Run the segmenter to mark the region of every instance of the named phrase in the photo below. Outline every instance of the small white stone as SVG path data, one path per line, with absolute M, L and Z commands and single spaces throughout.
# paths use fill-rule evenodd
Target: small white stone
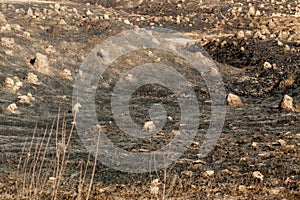
M 127 74 L 124 79 L 128 82 L 131 83 L 135 82 L 134 81 L 134 78 L 132 74 Z
M 5 55 L 11 56 L 15 55 L 13 53 L 13 50 L 6 50 L 4 51 Z
M 252 174 L 253 177 L 260 180 L 261 181 L 265 180 L 264 179 L 264 175 L 260 172 L 258 171 L 254 171 Z
M 60 71 L 60 76 L 68 80 L 73 80 L 72 74 L 70 70 L 68 69 L 64 69 L 61 73 Z
M 285 51 L 290 51 L 291 50 L 289 45 L 285 45 L 284 50 Z
M 150 186 L 150 193 L 153 195 L 158 195 L 159 191 L 159 187 L 154 186 Z
M 240 191 L 244 193 L 247 192 L 247 187 L 244 185 L 239 185 L 239 189 L 238 187 L 239 191 Z
M 156 127 L 153 121 L 149 121 L 145 122 L 145 123 L 143 127 L 143 129 L 149 131 L 149 132 L 153 132 L 156 128 Z
M 21 81 L 16 81 L 15 83 L 15 87 L 20 88 L 24 85 L 23 84 Z
M 213 171 L 215 170 L 209 170 L 205 171 L 202 175 L 205 179 L 206 178 L 213 176 L 215 172 Z
M 15 43 L 14 38 L 2 37 L 1 40 L 1 44 L 7 47 L 12 48 L 14 47 Z
M 12 114 L 19 114 L 18 108 L 16 104 L 14 103 L 11 104 L 4 109 L 4 111 L 8 112 Z
M 89 9 L 86 13 L 86 15 L 91 16 L 89 15 L 93 15 L 93 14 Z
M 283 44 L 279 39 L 277 42 L 278 46 L 283 46 Z
M 260 10 L 257 10 L 255 14 L 255 16 L 260 16 L 261 14 Z
M 49 177 L 49 181 L 53 182 L 57 180 L 56 179 L 55 177 Z
M 23 28 L 19 25 L 17 24 L 13 24 L 12 23 L 11 28 L 16 31 L 21 31 L 22 29 Z
M 176 23 L 179 24 L 181 23 L 181 17 L 178 15 L 176 18 Z
M 255 13 L 256 11 L 254 6 L 251 6 L 249 9 L 249 14 L 251 15 L 255 15 Z
M 26 82 L 38 85 L 42 83 L 38 82 L 38 78 L 37 75 L 33 74 L 35 73 L 29 72 L 27 76 L 26 75 L 25 80 Z
M 31 95 L 33 94 L 29 93 L 26 95 L 24 95 L 18 96 L 19 101 L 17 102 L 24 104 L 32 104 L 30 103 L 36 99 Z
M 156 179 L 152 180 L 150 187 L 150 193 L 153 195 L 158 195 L 159 191 L 159 186 L 160 184 L 159 179 Z
M 78 14 L 78 12 L 76 8 L 74 8 L 72 9 L 75 14 Z
M 241 30 L 237 32 L 236 36 L 239 40 L 240 39 L 245 37 L 245 34 L 243 30 Z
M 7 77 L 5 80 L 4 85 L 6 88 L 12 88 L 14 85 L 15 84 L 13 79 L 11 77 Z
M 257 142 L 254 142 L 250 145 L 254 148 L 257 148 L 259 146 Z
M 48 54 L 52 54 L 56 53 L 56 49 L 51 45 L 49 45 L 45 50 Z
M 229 93 L 227 98 L 227 102 L 229 106 L 237 107 L 238 106 L 242 106 L 243 104 L 239 96 L 235 95 L 231 93 Z
M 285 141 L 281 139 L 280 138 L 277 142 L 282 146 L 286 146 L 287 145 L 286 141 Z
M 111 19 L 110 18 L 107 14 L 103 14 L 105 15 L 103 16 L 105 20 Z
M 27 11 L 27 15 L 31 17 L 33 16 L 33 11 L 31 7 L 29 7 L 29 9 Z
M 66 25 L 67 24 L 64 19 L 59 19 L 61 20 L 57 23 L 60 25 Z
M 292 110 L 290 111 L 294 110 L 293 99 L 293 98 L 288 95 L 284 95 L 284 96 L 280 104 L 280 108 L 287 110 Z
M 124 23 L 129 25 L 130 24 L 132 23 L 127 19 L 124 19 Z
M 272 69 L 272 65 L 268 62 L 265 62 L 263 65 L 263 69 Z
M 31 35 L 29 32 L 25 31 L 23 33 L 24 38 L 25 37 L 30 38 L 30 34 Z

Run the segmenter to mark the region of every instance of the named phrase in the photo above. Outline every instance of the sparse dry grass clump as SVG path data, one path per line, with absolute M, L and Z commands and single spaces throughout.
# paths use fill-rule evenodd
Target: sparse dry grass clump
M 31 138 L 27 138 L 22 150 L 17 169 L 16 189 L 17 193 L 14 197 L 14 199 L 60 199 L 60 193 L 64 193 L 66 192 L 63 188 L 64 184 L 66 168 L 69 162 L 69 157 L 71 152 L 70 145 L 75 126 L 73 122 L 69 132 L 67 128 L 66 113 L 64 113 L 62 117 L 60 108 L 57 115 L 53 121 L 50 130 L 48 124 L 42 136 L 43 137 L 36 137 L 37 133 L 37 127 L 35 128 Z M 72 196 L 78 200 L 85 199 L 89 199 L 90 193 L 93 183 L 93 177 L 95 173 L 97 154 L 96 152 L 94 163 L 90 163 L 90 153 L 86 162 L 80 163 L 80 172 L 77 189 L 68 192 L 73 192 Z M 86 184 L 86 176 L 88 169 L 91 165 L 93 166 L 92 175 L 88 184 Z M 55 142 L 53 145 L 53 139 Z

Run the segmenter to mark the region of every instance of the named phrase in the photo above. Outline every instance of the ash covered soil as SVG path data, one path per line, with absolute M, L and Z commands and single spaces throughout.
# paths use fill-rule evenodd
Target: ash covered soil
M 89 198 L 94 199 L 269 199 L 300 199 L 300 98 L 299 94 L 300 88 L 300 1 L 281 0 L 277 1 L 158 1 L 85 1 L 78 0 L 70 2 L 39 2 L 5 1 L 0 7 L 0 122 L 0 177 L 0 199 L 53 199 L 56 193 L 56 199 L 84 199 L 88 194 L 89 181 L 94 177 Z M 197 48 L 205 50 L 216 63 L 224 82 L 226 94 L 235 94 L 241 98 L 243 105 L 228 105 L 224 127 L 215 148 L 204 158 L 199 157 L 199 148 L 210 122 L 211 106 L 210 94 L 201 76 L 185 61 L 169 53 L 155 50 L 142 50 L 128 54 L 120 58 L 110 66 L 99 82 L 95 98 L 97 117 L 104 133 L 118 146 L 130 152 L 146 152 L 159 149 L 179 133 L 180 109 L 173 92 L 157 85 L 140 87 L 131 98 L 131 115 L 141 127 L 149 120 L 148 111 L 153 103 L 163 103 L 168 115 L 166 126 L 152 138 L 136 139 L 128 136 L 117 127 L 112 115 L 110 105 L 111 92 L 123 73 L 137 65 L 147 62 L 160 62 L 173 67 L 186 76 L 197 95 L 201 112 L 199 130 L 193 142 L 182 156 L 165 170 L 138 174 L 126 173 L 111 169 L 98 162 L 92 177 L 93 160 L 74 129 L 68 149 L 65 167 L 58 183 L 57 171 L 58 155 L 61 150 L 57 141 L 63 140 L 60 129 L 56 139 L 56 124 L 52 127 L 52 121 L 56 118 L 60 107 L 61 113 L 59 127 L 65 120 L 66 138 L 72 126 L 72 93 L 75 78 L 83 61 L 96 45 L 113 35 L 129 29 L 149 26 L 173 29 L 195 39 Z M 37 177 L 39 170 L 33 168 L 43 160 L 46 164 L 41 169 L 43 176 Z M 46 138 L 53 129 L 47 149 L 44 134 L 47 126 Z M 86 174 L 85 181 L 81 186 L 81 174 Z M 281 102 L 284 97 L 289 100 L 281 107 Z M 42 155 L 46 152 L 44 160 L 35 155 Z M 41 143 L 43 147 L 40 154 L 38 148 Z M 87 173 L 83 172 L 87 164 Z

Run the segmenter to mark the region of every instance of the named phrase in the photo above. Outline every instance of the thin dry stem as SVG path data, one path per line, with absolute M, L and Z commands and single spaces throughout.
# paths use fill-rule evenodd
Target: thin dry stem
M 27 153 L 27 156 L 24 163 L 23 168 L 24 173 L 23 182 L 22 193 L 24 193 L 25 195 L 26 185 L 27 170 L 27 166 L 31 155 L 31 151 L 33 144 L 35 136 L 36 130 L 37 130 L 37 126 L 36 125 L 32 136 L 32 137 L 29 149 Z
M 99 145 L 100 141 L 101 130 L 99 130 L 97 143 L 96 145 L 96 149 L 94 162 L 92 174 L 88 190 L 88 193 L 86 197 L 86 200 L 90 199 L 89 198 L 92 186 L 95 173 L 97 160 L 98 152 Z

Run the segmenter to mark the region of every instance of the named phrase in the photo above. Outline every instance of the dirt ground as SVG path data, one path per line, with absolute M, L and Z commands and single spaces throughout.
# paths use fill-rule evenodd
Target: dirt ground
M 286 95 L 292 96 L 295 107 L 300 103 L 300 69 L 300 2 L 287 0 L 261 1 L 146 1 L 108 1 L 77 0 L 70 2 L 56 1 L 0 1 L 0 122 L 0 199 L 85 199 L 88 195 L 89 199 L 300 199 L 300 114 L 296 110 L 286 110 L 279 107 L 282 98 Z M 153 51 L 150 56 L 143 50 L 122 57 L 113 64 L 99 82 L 95 98 L 97 117 L 105 134 L 118 146 L 130 152 L 152 151 L 160 148 L 174 137 L 172 130 L 177 129 L 180 118 L 179 105 L 171 91 L 163 87 L 143 87 L 134 93 L 131 101 L 132 111 L 131 116 L 141 125 L 148 120 L 147 111 L 153 103 L 162 102 L 173 120 L 163 128 L 164 133 L 144 140 L 128 137 L 115 125 L 110 106 L 111 92 L 121 73 L 140 63 L 146 62 L 154 62 L 159 58 L 160 62 L 173 66 L 188 77 L 197 95 L 201 110 L 198 134 L 189 148 L 180 158 L 165 169 L 139 174 L 117 171 L 98 162 L 94 166 L 94 158 L 84 146 L 76 130 L 73 130 L 64 161 L 62 159 L 64 143 L 72 131 L 72 94 L 75 77 L 79 74 L 79 68 L 86 57 L 96 45 L 113 35 L 132 28 L 149 26 L 169 28 L 180 32 L 196 40 L 196 45 L 201 46 L 215 60 L 223 79 L 226 92 L 236 94 L 242 99 L 243 105 L 239 107 L 227 106 L 227 113 L 222 133 L 214 149 L 204 158 L 199 157 L 199 148 L 210 121 L 210 95 L 204 82 L 199 74 L 192 70 L 188 64 L 167 53 Z M 15 103 L 17 109 L 8 107 Z M 92 179 L 93 183 L 89 191 L 89 184 Z

